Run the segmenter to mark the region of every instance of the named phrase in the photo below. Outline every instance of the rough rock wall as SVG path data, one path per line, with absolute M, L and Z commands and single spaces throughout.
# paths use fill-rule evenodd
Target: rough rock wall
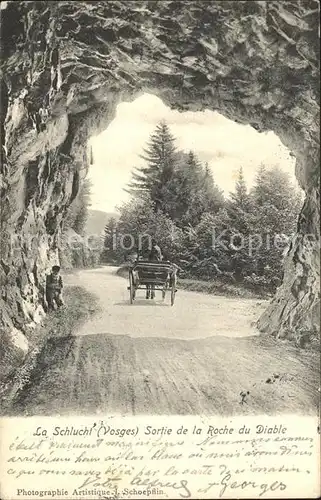
M 156 94 L 167 104 L 180 110 L 215 110 L 236 121 L 252 125 L 261 131 L 273 130 L 297 157 L 297 177 L 307 196 L 298 226 L 298 233 L 287 259 L 285 281 L 267 312 L 259 323 L 262 330 L 287 336 L 295 327 L 311 328 L 315 321 L 313 314 L 318 299 L 319 183 L 319 77 L 318 2 L 313 0 L 280 1 L 159 1 L 11 2 L 1 11 L 2 37 L 1 129 L 2 133 L 2 239 L 1 243 L 2 327 L 7 343 L 18 356 L 27 350 L 28 323 L 32 326 L 42 315 L 44 273 L 57 257 L 57 240 L 65 209 L 76 194 L 87 165 L 87 139 L 93 133 L 105 128 L 113 118 L 117 104 L 146 92 Z M 303 237 L 308 231 L 311 235 L 312 243 Z M 13 240 L 19 243 L 14 249 Z

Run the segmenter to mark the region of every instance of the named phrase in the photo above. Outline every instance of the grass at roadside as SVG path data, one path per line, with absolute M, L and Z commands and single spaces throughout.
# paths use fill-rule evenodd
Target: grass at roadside
M 245 288 L 241 284 L 227 283 L 223 282 L 219 277 L 212 281 L 207 281 L 196 279 L 178 278 L 178 286 L 180 289 L 210 294 L 244 298 L 249 298 L 270 299 L 272 296 L 262 291 L 255 292 Z M 128 278 L 128 266 L 122 266 L 117 270 L 116 274 L 121 277 Z
M 206 281 L 194 279 L 187 279 L 179 279 L 178 283 L 180 288 L 187 290 L 204 293 L 211 294 L 228 296 L 244 298 L 256 298 L 267 299 L 271 297 L 265 293 L 254 292 L 244 288 L 240 285 L 234 284 L 222 283 L 219 279 L 215 279 L 215 281 Z
M 0 398 L 1 414 L 10 406 L 12 401 L 28 382 L 31 374 L 46 343 L 51 337 L 69 337 L 75 330 L 79 326 L 99 310 L 98 301 L 98 297 L 91 294 L 83 288 L 78 286 L 65 287 L 64 299 L 65 303 L 64 307 L 47 315 L 43 324 L 34 330 L 32 337 L 29 341 L 30 349 L 24 361 L 22 366 L 17 369 L 14 374 L 1 389 Z
M 72 334 L 76 327 L 83 323 L 98 310 L 98 297 L 93 295 L 83 288 L 79 286 L 70 286 L 66 287 L 64 296 L 65 306 L 59 310 L 49 314 L 46 319 L 44 327 L 47 332 L 47 336 L 67 336 Z

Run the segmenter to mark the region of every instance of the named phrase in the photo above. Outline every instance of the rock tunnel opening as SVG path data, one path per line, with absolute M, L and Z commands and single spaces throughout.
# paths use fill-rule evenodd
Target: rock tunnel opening
M 228 197 L 235 187 L 237 172 L 242 168 L 248 190 L 252 187 L 259 165 L 264 164 L 268 167 L 276 166 L 288 175 L 294 189 L 302 190 L 295 175 L 295 156 L 272 131 L 261 132 L 254 126 L 240 124 L 215 111 L 204 109 L 197 111 L 182 111 L 166 106 L 159 97 L 149 94 L 141 94 L 130 102 L 124 101 L 117 105 L 114 119 L 109 124 L 106 129 L 97 134 L 93 134 L 88 143 L 91 157 L 87 178 L 92 182 L 92 207 L 98 210 L 114 211 L 116 206 L 128 198 L 125 188 L 130 181 L 133 169 L 145 163 L 141 155 L 157 125 L 163 121 L 167 124 L 175 139 L 175 149 L 184 152 L 194 151 L 204 165 L 207 163 L 224 195 Z
M 156 95 L 170 108 L 180 111 L 214 110 L 235 122 L 252 126 L 262 132 L 271 130 L 296 157 L 295 173 L 305 196 L 295 235 L 285 261 L 284 279 L 265 314 L 259 321 L 259 329 L 279 337 L 298 338 L 305 332 L 319 331 L 320 228 L 319 139 L 318 3 L 312 1 L 291 3 L 263 2 L 248 2 L 191 2 L 183 9 L 178 2 L 160 2 L 151 10 L 148 1 L 143 9 L 137 9 L 127 2 L 99 2 L 95 4 L 84 2 L 10 2 L 2 11 L 3 25 L 3 72 L 8 101 L 4 126 L 4 171 L 2 181 L 2 203 L 1 278 L 3 285 L 1 328 L 9 344 L 27 349 L 24 335 L 25 323 L 14 321 L 17 301 L 29 312 L 26 318 L 39 316 L 41 305 L 40 291 L 32 275 L 36 265 L 38 283 L 42 280 L 49 266 L 57 260 L 57 240 L 62 221 L 75 191 L 73 187 L 76 171 L 81 183 L 85 177 L 88 164 L 88 139 L 104 129 L 113 120 L 118 103 L 131 101 L 145 93 Z M 38 158 L 39 184 L 27 207 L 23 200 L 26 165 Z M 33 236 L 32 245 L 21 245 L 20 252 L 12 253 L 11 236 L 23 242 L 31 232 Z M 54 229 L 49 235 L 44 222 L 53 215 L 55 220 Z M 39 115 L 44 122 L 43 127 L 34 127 L 35 115 Z M 37 31 L 42 44 L 36 45 L 33 35 Z M 7 27 L 13 19 L 15 28 L 10 32 Z M 16 284 L 16 275 L 21 276 L 21 286 Z M 26 106 L 26 95 L 32 108 Z M 33 297 L 33 303 L 27 300 L 29 295 Z M 60 194 L 55 187 L 61 185 Z
M 256 255 L 256 267 L 244 264 L 244 259 L 253 260 L 253 255 L 246 245 L 242 228 L 235 229 L 235 221 L 230 220 L 234 227 L 232 234 L 234 254 L 238 252 L 243 256 L 244 271 L 237 273 L 231 264 L 231 255 L 220 261 L 213 245 L 213 238 L 216 228 L 211 226 L 212 236 L 211 241 L 207 241 L 208 248 L 203 253 L 203 258 L 212 255 L 218 266 L 218 271 L 204 272 L 197 277 L 210 279 L 223 269 L 222 275 L 228 275 L 233 280 L 241 275 L 243 283 L 254 290 L 259 288 L 259 282 L 265 279 L 270 283 L 266 286 L 270 293 L 275 293 L 275 289 L 280 286 L 283 273 L 283 259 L 290 245 L 290 239 L 295 231 L 304 196 L 295 176 L 295 156 L 272 131 L 259 132 L 254 122 L 254 127 L 235 122 L 214 111 L 207 109 L 199 111 L 179 111 L 164 104 L 159 97 L 146 93 L 136 97 L 130 102 L 122 102 L 117 105 L 114 118 L 103 132 L 93 134 L 88 143 L 90 152 L 90 166 L 87 177 L 91 184 L 91 208 L 118 220 L 122 212 L 121 206 L 132 201 L 128 189 L 135 166 L 147 164 L 141 157 L 155 128 L 161 123 L 166 123 L 175 140 L 175 148 L 183 154 L 193 151 L 201 164 L 208 166 L 213 176 L 214 185 L 222 191 L 227 208 L 235 196 L 236 184 L 240 182 L 240 170 L 247 198 L 251 199 L 259 190 L 259 185 L 263 178 L 258 176 L 260 169 L 267 170 L 269 187 L 266 185 L 265 214 L 263 224 L 267 222 L 269 206 L 278 206 L 278 215 L 268 230 L 261 225 L 261 234 L 256 233 L 264 250 L 255 253 L 269 254 L 270 258 L 265 260 Z M 125 258 L 124 252 L 114 250 L 110 254 L 114 260 Z M 273 259 L 278 261 L 278 276 L 273 276 Z M 127 248 L 125 254 L 128 256 L 136 248 Z M 242 239 L 241 246 L 235 239 L 239 234 Z M 128 234 L 134 246 L 135 239 L 132 234 Z M 252 234 L 259 229 L 257 225 L 252 227 Z M 224 206 L 215 208 L 215 215 Z M 270 273 L 270 278 L 265 277 L 265 273 Z M 252 213 L 258 209 L 252 206 Z M 281 219 L 287 223 L 280 224 Z M 272 170 L 277 177 L 273 178 Z M 277 201 L 278 196 L 284 199 Z

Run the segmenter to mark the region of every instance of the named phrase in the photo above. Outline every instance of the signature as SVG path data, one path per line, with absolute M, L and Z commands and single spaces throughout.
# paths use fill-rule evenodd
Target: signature
M 263 497 L 266 493 L 271 492 L 278 491 L 284 491 L 287 487 L 284 483 L 280 481 L 276 481 L 269 483 L 257 483 L 254 481 L 249 481 L 245 480 L 241 481 L 234 478 L 231 472 L 226 465 L 220 465 L 221 473 L 220 471 L 221 478 L 220 482 L 213 482 L 209 483 L 208 487 L 203 490 L 204 493 L 208 492 L 212 486 L 220 486 L 219 497 L 222 498 L 225 493 L 230 493 L 230 490 L 245 490 L 249 488 L 259 490 L 258 495 L 259 497 Z

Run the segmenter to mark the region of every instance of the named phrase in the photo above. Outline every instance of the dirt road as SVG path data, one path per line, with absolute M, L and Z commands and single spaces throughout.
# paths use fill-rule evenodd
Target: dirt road
M 28 385 L 14 404 L 14 413 L 32 415 L 97 414 L 101 413 L 126 414 L 274 414 L 289 413 L 316 414 L 318 405 L 319 361 L 317 353 L 300 351 L 293 346 L 258 334 L 253 323 L 266 305 L 258 300 L 228 298 L 178 290 L 175 306 L 170 308 L 169 296 L 164 304 L 161 300 L 146 301 L 141 291 L 133 305 L 129 304 L 126 280 L 115 275 L 115 268 L 106 267 L 101 269 L 80 271 L 66 277 L 66 284 L 82 286 L 99 296 L 101 310 L 72 336 L 51 339 L 42 353 Z M 249 391 L 243 402 L 240 393 Z
M 68 277 L 67 284 L 84 286 L 87 290 L 99 296 L 102 310 L 101 314 L 85 325 L 76 335 L 81 335 L 107 333 L 117 335 L 129 335 L 133 337 L 161 337 L 187 339 L 197 339 L 217 335 L 222 335 L 232 337 L 240 337 L 257 334 L 254 324 L 256 319 L 264 309 L 264 302 L 257 300 L 242 300 L 179 290 L 173 307 L 170 306 L 170 292 L 163 303 L 160 291 L 156 292 L 156 300 L 146 300 L 144 290 L 139 290 L 134 304 L 130 306 L 126 280 L 116 275 L 117 268 L 107 266 L 99 269 L 82 271 Z

